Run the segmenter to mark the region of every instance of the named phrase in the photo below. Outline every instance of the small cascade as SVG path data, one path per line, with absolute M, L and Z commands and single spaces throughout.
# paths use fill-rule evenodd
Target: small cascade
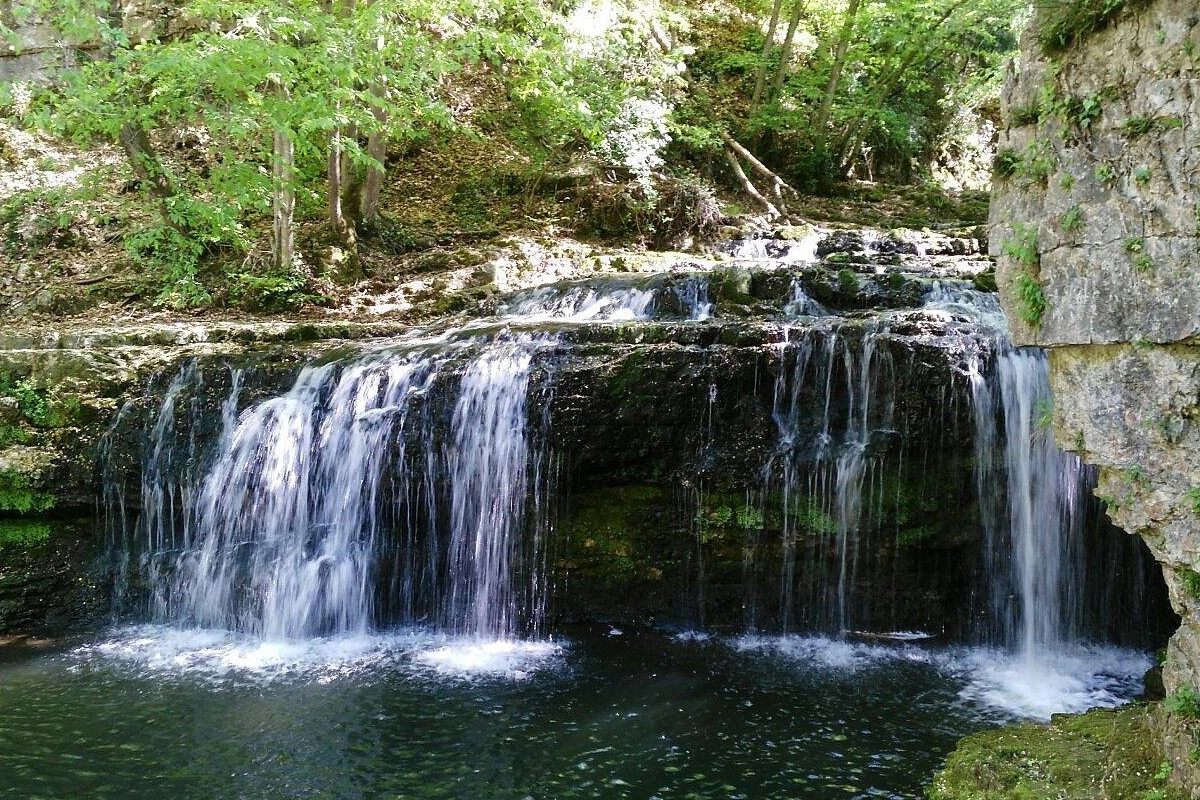
M 790 298 L 783 308 L 784 317 L 823 317 L 831 315 L 822 305 L 810 297 L 805 290 L 803 282 L 798 279 L 793 279 Z
M 501 305 L 498 311 L 500 316 L 535 321 L 541 320 L 582 322 L 587 321 L 620 321 L 648 319 L 652 312 L 656 296 L 655 290 L 635 287 L 609 289 L 587 286 L 573 286 L 566 289 L 551 286 L 540 288 L 519 295 Z
M 693 276 L 675 284 L 671 287 L 682 308 L 686 312 L 688 320 L 705 321 L 709 319 L 714 309 L 714 304 L 710 301 L 708 291 L 708 281 L 701 276 Z
M 714 311 L 714 304 L 709 298 L 707 277 L 701 274 L 642 281 L 644 285 L 622 281 L 590 282 L 584 285 L 572 284 L 542 287 L 518 294 L 502 302 L 497 309 L 497 314 L 508 322 L 523 323 L 549 322 L 568 323 L 642 321 L 662 316 L 698 321 L 707 321 Z
M 730 242 L 724 251 L 732 258 L 741 261 L 764 262 L 796 264 L 810 264 L 818 261 L 818 245 L 829 234 L 814 229 L 799 239 L 782 239 L 751 237 Z
M 798 345 L 781 348 L 780 371 L 775 383 L 773 414 L 780 442 L 766 470 L 768 483 L 778 478 L 782 520 L 782 558 L 780 623 L 785 632 L 797 624 L 809 629 L 847 631 L 855 627 L 851 590 L 859 564 L 862 539 L 859 534 L 864 513 L 875 513 L 884 458 L 876 447 L 892 428 L 894 370 L 888 351 L 877 346 L 887 331 L 871 329 L 855 342 L 834 331 L 815 331 Z M 805 395 L 815 390 L 822 410 L 818 425 L 808 412 L 813 402 Z M 823 565 L 831 559 L 837 565 L 831 574 Z M 810 573 L 797 576 L 798 564 Z M 807 596 L 794 596 L 798 585 Z M 800 549 L 816 551 L 801 558 Z
M 478 346 L 432 351 L 385 351 L 304 366 L 287 392 L 239 408 L 243 391 L 241 373 L 233 370 L 220 412 L 220 430 L 207 448 L 198 444 L 213 423 L 197 409 L 181 414 L 179 398 L 197 396 L 205 377 L 189 365 L 168 386 L 148 429 L 142 476 L 142 510 L 136 526 L 146 537 L 118 543 L 118 550 L 139 550 L 153 618 L 163 622 L 244 632 L 275 640 L 370 631 L 381 621 L 381 594 L 392 618 L 411 623 L 426 620 L 456 634 L 493 638 L 537 630 L 544 609 L 542 563 L 533 515 L 544 508 L 539 496 L 546 479 L 536 426 L 527 409 L 533 358 L 546 340 L 523 336 Z M 380 573 L 388 554 L 398 570 Z M 195 444 L 190 450 L 175 450 L 181 439 Z M 445 397 L 453 412 L 443 413 Z
M 469 365 L 460 382 L 452 420 L 453 437 L 447 449 L 447 472 L 450 480 L 449 611 L 446 624 L 457 633 L 510 635 L 518 629 L 521 608 L 515 601 L 515 589 L 511 581 L 515 546 L 524 534 L 529 478 L 530 447 L 526 403 L 532 355 L 527 349 L 512 346 L 487 351 Z

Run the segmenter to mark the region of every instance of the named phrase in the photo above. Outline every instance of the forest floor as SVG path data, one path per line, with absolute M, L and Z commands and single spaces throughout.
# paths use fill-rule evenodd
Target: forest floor
M 645 233 L 634 229 L 598 233 L 581 196 L 593 187 L 553 188 L 532 170 L 527 158 L 495 137 L 452 136 L 415 146 L 391 161 L 383 201 L 382 225 L 361 237 L 362 278 L 346 285 L 329 278 L 335 244 L 322 220 L 302 221 L 297 238 L 303 279 L 281 303 L 261 277 L 267 260 L 266 226 L 247 253 L 215 255 L 200 274 L 211 291 L 211 301 L 192 309 L 173 308 L 160 297 L 161 273 L 131 254 L 125 243 L 130 232 L 153 221 L 153 208 L 141 193 L 115 148 L 84 148 L 31 133 L 0 120 L 0 317 L 24 328 L 71 319 L 75 324 L 211 319 L 345 319 L 417 322 L 496 294 L 540 284 L 613 272 L 652 271 L 711 253 L 715 241 L 676 241 L 674 252 L 649 250 Z M 791 204 L 792 221 L 897 229 L 971 229 L 986 223 L 987 203 L 985 193 L 949 194 L 932 185 L 892 186 L 855 182 L 828 196 L 802 196 Z M 743 198 L 718 194 L 723 217 L 716 241 L 769 230 L 766 220 L 742 211 Z M 170 156 L 179 160 L 197 157 L 182 143 Z

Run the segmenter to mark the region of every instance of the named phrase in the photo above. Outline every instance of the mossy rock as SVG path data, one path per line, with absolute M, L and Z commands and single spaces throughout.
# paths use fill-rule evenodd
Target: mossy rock
M 0 512 L 11 512 L 24 513 L 45 511 L 56 506 L 56 498 L 53 494 L 36 489 L 28 477 L 14 469 L 0 470 Z
M 964 738 L 925 792 L 930 800 L 1181 800 L 1183 796 L 1169 787 L 1170 767 L 1163 759 L 1147 706 L 1134 706 L 1116 710 L 1098 709 L 1082 715 L 1056 715 L 1050 724 L 1026 723 L 978 733 Z

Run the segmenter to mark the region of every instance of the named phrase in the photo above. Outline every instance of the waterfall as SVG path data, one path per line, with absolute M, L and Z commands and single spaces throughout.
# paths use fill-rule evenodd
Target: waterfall
M 851 585 L 858 567 L 861 541 L 860 528 L 867 505 L 877 508 L 869 490 L 877 483 L 883 460 L 882 454 L 872 450 L 872 439 L 892 430 L 894 368 L 889 353 L 878 346 L 888 333 L 873 327 L 863 331 L 857 342 L 831 330 L 814 330 L 797 345 L 784 345 L 780 352 L 780 367 L 775 382 L 772 414 L 780 442 L 766 469 L 768 483 L 777 472 L 782 509 L 781 626 L 785 631 L 793 628 L 797 606 L 807 606 L 806 624 L 846 632 L 859 622 L 851 610 Z M 815 556 L 805 559 L 805 567 L 813 571 L 801 582 L 813 587 L 805 603 L 796 598 L 798 550 L 806 544 L 801 537 L 816 539 Z M 813 427 L 804 394 L 815 387 L 822 412 L 819 425 Z M 830 552 L 837 565 L 832 582 L 818 573 Z
M 522 336 L 434 351 L 382 351 L 303 367 L 287 391 L 237 410 L 243 389 L 241 371 L 233 370 L 220 412 L 220 429 L 207 448 L 199 446 L 207 420 L 201 413 L 180 413 L 179 398 L 198 395 L 204 377 L 189 364 L 171 381 L 148 428 L 142 476 L 141 550 L 154 618 L 171 623 L 248 632 L 273 640 L 372 630 L 379 620 L 378 601 L 400 604 L 395 615 L 408 622 L 432 621 L 445 630 L 470 636 L 504 637 L 539 628 L 544 605 L 541 563 L 533 515 L 544 507 L 538 496 L 546 478 L 536 425 L 527 408 L 533 359 L 544 340 Z M 381 575 L 383 555 L 392 553 L 397 571 Z M 188 451 L 175 451 L 181 437 L 194 443 Z M 443 397 L 450 397 L 451 414 L 443 412 Z
M 976 443 L 980 494 L 1004 497 L 1004 502 L 984 505 L 983 524 L 991 553 L 1012 553 L 1008 567 L 992 557 L 993 607 L 1003 641 L 1026 654 L 1055 651 L 1077 639 L 1079 610 L 1071 601 L 1071 590 L 1083 580 L 1079 541 L 1083 533 L 1087 496 L 1094 478 L 1078 458 L 1056 448 L 1049 425 L 1050 401 L 1047 356 L 1041 350 L 1008 348 L 999 354 L 994 390 L 981 380 L 973 382 L 979 426 Z M 999 409 L 1003 425 L 1002 439 L 992 419 Z M 1002 465 L 995 464 L 996 448 L 1002 448 Z M 1007 598 L 1016 600 L 1006 609 Z
M 1081 610 L 1072 598 L 1085 578 L 1081 562 L 1086 506 L 1095 477 L 1079 458 L 1058 449 L 1053 440 L 1047 353 L 1037 348 L 1013 348 L 995 295 L 937 282 L 927 295 L 925 307 L 964 315 L 978 325 L 979 335 L 992 340 L 991 375 L 980 352 L 968 353 L 966 363 L 975 415 L 976 488 L 985 543 L 984 568 L 990 582 L 988 604 L 990 627 L 983 636 L 1027 655 L 1056 651 L 1078 639 Z

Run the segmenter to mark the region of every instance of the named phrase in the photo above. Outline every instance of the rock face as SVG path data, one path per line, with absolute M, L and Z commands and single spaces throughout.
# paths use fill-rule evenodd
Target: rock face
M 1168 693 L 1200 688 L 1200 406 L 1200 16 L 1193 0 L 1156 0 L 1119 11 L 1104 28 L 1049 56 L 1040 50 L 1035 33 L 1054 10 L 1044 10 L 1023 43 L 1020 67 L 1009 76 L 1005 92 L 1006 125 L 999 143 L 990 246 L 998 261 L 998 284 L 1018 342 L 1050 348 L 1057 439 L 1102 469 L 1099 493 L 1107 499 L 1110 516 L 1119 526 L 1142 537 L 1161 564 L 1182 624 L 1168 646 L 1163 677 Z M 1185 776 L 1193 797 L 1200 797 L 1200 776 L 1188 758 L 1176 758 L 1175 776 Z M 1168 752 L 1185 754 L 1196 745 L 1177 741 L 1179 726 L 1167 726 Z

